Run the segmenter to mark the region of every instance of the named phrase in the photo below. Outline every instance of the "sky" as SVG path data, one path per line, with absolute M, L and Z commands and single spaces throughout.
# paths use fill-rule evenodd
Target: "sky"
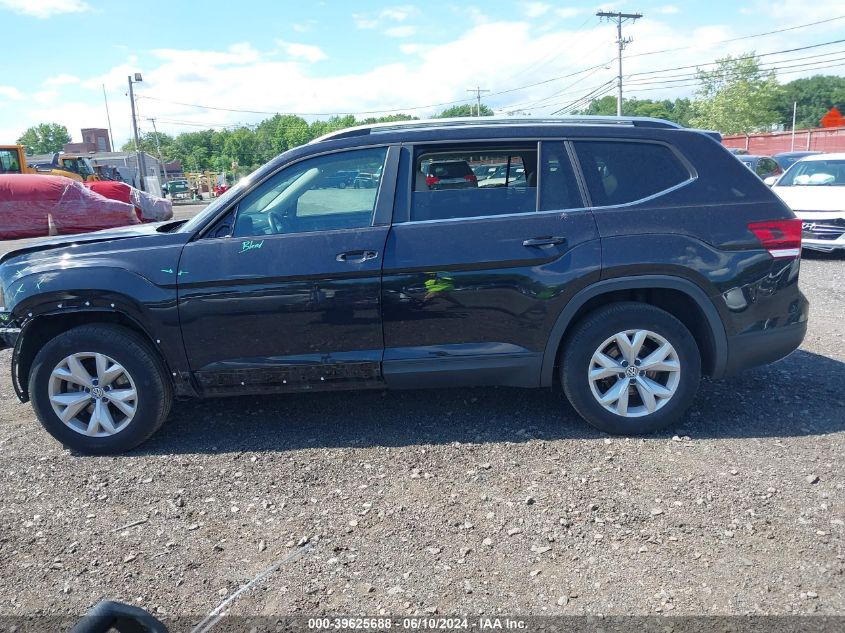
M 845 4 L 840 0 L 717 0 L 689 2 L 658 0 L 595 2 L 487 1 L 478 4 L 429 1 L 424 3 L 380 2 L 205 1 L 201 3 L 151 0 L 138 3 L 113 0 L 0 0 L 5 55 L 0 63 L 0 144 L 14 142 L 28 126 L 43 122 L 61 122 L 78 142 L 81 127 L 107 127 L 104 88 L 117 147 L 132 135 L 127 76 L 140 71 L 144 80 L 135 87 L 141 132 L 152 131 L 152 117 L 158 130 L 173 134 L 211 127 L 252 125 L 276 112 L 301 114 L 310 120 L 336 114 L 354 114 L 360 118 L 400 111 L 423 117 L 474 98 L 469 88 L 487 89 L 483 101 L 499 112 L 548 115 L 589 95 L 614 94 L 616 27 L 594 16 L 598 9 L 643 14 L 644 18 L 624 25 L 624 36 L 633 38 L 626 48 L 623 72 L 626 97 L 669 98 L 692 95 L 695 88 L 687 78 L 696 66 L 726 55 L 754 51 L 765 54 L 845 39 Z M 767 55 L 764 60 L 778 69 L 781 82 L 818 73 L 845 75 L 845 42 L 796 52 Z M 726 41 L 838 17 L 842 19 L 765 36 Z

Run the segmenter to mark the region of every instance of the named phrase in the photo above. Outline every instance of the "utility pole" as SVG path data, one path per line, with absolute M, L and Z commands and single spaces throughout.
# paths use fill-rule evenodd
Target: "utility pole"
M 623 84 L 622 63 L 623 51 L 627 44 L 631 42 L 634 38 L 622 38 L 622 24 L 626 21 L 630 20 L 634 21 L 643 17 L 640 13 L 626 13 L 616 12 L 600 11 L 595 14 L 598 17 L 616 21 L 617 29 L 618 59 L 618 82 L 617 105 L 617 117 L 622 115 Z
M 161 162 L 164 175 L 164 182 L 165 188 L 167 185 L 168 176 L 167 172 L 166 165 L 161 152 L 159 139 L 155 123 L 155 118 L 150 118 L 153 127 L 157 150 L 160 162 Z
M 489 92 L 491 91 L 487 89 L 482 89 L 478 86 L 475 88 L 468 88 L 467 91 L 472 92 L 476 94 L 477 104 L 477 115 L 475 116 L 481 117 L 481 94 Z
M 795 131 L 797 115 L 797 101 L 794 101 L 793 108 L 792 126 L 791 139 L 791 151 L 794 151 L 795 147 Z
M 146 167 L 144 158 L 140 144 L 137 124 L 135 102 L 134 98 L 133 83 L 137 83 L 142 81 L 142 77 L 141 73 L 135 73 L 133 81 L 132 75 L 128 76 L 129 90 L 129 94 L 131 105 L 132 121 L 135 147 L 136 151 L 136 165 L 140 173 L 139 178 L 140 189 L 146 192 L 144 181 L 146 174 Z

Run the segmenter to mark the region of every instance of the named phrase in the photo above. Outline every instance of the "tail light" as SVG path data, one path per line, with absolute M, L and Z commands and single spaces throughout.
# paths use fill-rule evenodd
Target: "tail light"
M 802 221 L 796 218 L 791 219 L 773 220 L 749 223 L 748 228 L 757 238 L 765 249 L 775 258 L 795 258 L 800 257 L 801 245 Z
M 440 178 L 431 175 L 427 175 L 426 178 L 426 183 L 428 187 L 430 187 L 440 181 Z
M 477 184 L 477 178 L 475 174 L 466 174 L 465 176 L 464 174 L 464 179 L 469 182 L 476 182 Z

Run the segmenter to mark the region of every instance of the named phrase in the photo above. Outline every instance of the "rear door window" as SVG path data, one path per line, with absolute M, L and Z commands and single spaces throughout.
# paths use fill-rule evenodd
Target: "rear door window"
M 669 147 L 659 143 L 618 141 L 575 141 L 574 144 L 593 206 L 610 206 L 630 203 L 647 198 L 665 191 L 690 179 L 692 174 L 679 158 Z
M 410 221 L 421 221 L 535 212 L 537 197 L 537 144 L 533 143 L 522 147 L 471 147 L 443 149 L 425 147 L 416 149 L 414 160 L 413 189 L 410 216 Z

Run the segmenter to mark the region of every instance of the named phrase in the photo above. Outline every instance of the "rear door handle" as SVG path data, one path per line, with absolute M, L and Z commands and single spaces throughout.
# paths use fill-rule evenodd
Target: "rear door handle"
M 565 244 L 567 238 L 554 236 L 545 236 L 523 240 L 523 246 L 528 247 L 541 247 Z
M 336 256 L 336 261 L 348 263 L 362 263 L 366 261 L 374 259 L 378 257 L 378 252 L 369 250 L 359 250 L 355 251 L 351 251 L 340 253 Z

